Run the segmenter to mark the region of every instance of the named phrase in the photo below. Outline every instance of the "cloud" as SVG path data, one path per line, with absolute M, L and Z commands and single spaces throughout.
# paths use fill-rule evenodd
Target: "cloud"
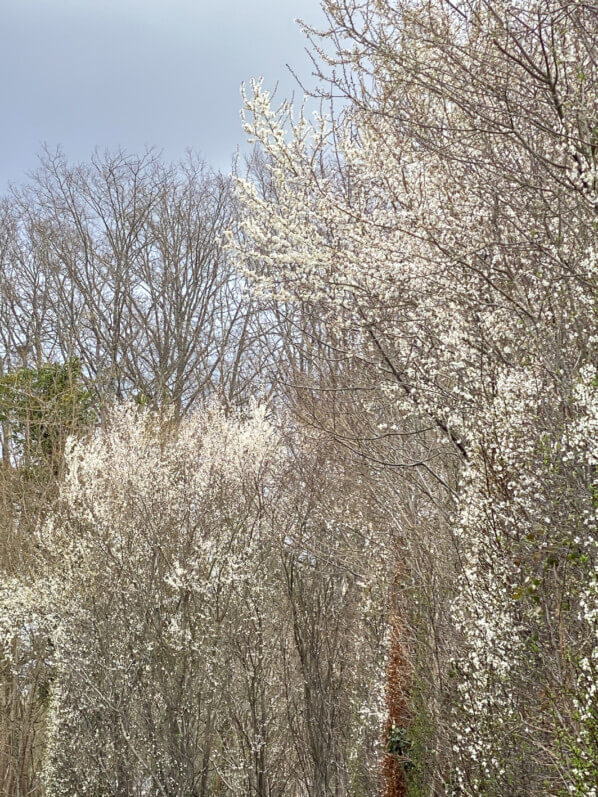
M 188 147 L 198 150 L 217 167 L 226 167 L 236 146 L 244 143 L 239 120 L 240 83 L 262 74 L 268 87 L 280 80 L 280 95 L 288 95 L 298 88 L 284 65 L 288 62 L 306 77 L 309 73 L 309 62 L 303 50 L 305 42 L 293 19 L 299 16 L 318 21 L 318 0 L 222 0 L 218 3 L 206 0 L 4 0 L 0 33 L 0 71 L 11 78 L 3 80 L 0 95 L 5 123 L 0 131 L 0 146 L 4 155 L 0 169 L 0 185 L 5 186 L 8 179 L 21 181 L 27 169 L 35 167 L 35 154 L 45 140 L 50 146 L 61 145 L 72 159 L 87 158 L 94 147 L 125 147 L 136 151 L 150 144 L 164 149 L 168 157 L 179 157 Z

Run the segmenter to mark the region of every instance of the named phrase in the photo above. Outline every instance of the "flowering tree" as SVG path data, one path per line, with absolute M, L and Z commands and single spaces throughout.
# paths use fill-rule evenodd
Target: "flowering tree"
M 443 553 L 426 572 L 414 565 L 403 578 L 425 596 L 436 590 L 441 606 L 436 612 L 420 612 L 420 602 L 408 608 L 415 637 L 412 705 L 429 707 L 424 753 L 431 764 L 416 776 L 432 793 L 497 794 L 594 793 L 596 778 L 596 708 L 593 683 L 597 649 L 593 601 L 596 559 L 595 474 L 591 451 L 594 435 L 597 163 L 596 14 L 591 5 L 564 0 L 369 2 L 323 2 L 329 25 L 323 32 L 307 29 L 331 92 L 348 101 L 338 121 L 294 119 L 289 106 L 273 110 L 268 93 L 258 83 L 246 101 L 248 133 L 263 147 L 270 174 L 268 193 L 256 182 L 240 181 L 239 190 L 246 209 L 243 238 L 237 248 L 258 291 L 285 306 L 312 306 L 334 334 L 344 357 L 360 363 L 378 400 L 361 402 L 367 418 L 382 413 L 393 457 L 379 457 L 380 443 L 362 432 L 358 448 L 408 479 L 423 505 L 424 550 Z M 437 640 L 442 627 L 440 655 L 426 661 L 424 640 Z M 395 772 L 387 793 L 396 793 L 405 775 Z M 400 517 L 403 531 L 409 538 L 413 529 Z

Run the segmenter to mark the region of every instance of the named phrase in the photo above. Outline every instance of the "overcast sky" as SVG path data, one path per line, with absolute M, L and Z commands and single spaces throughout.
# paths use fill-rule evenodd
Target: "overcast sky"
M 316 23 L 322 19 L 318 0 L 0 0 L 0 191 L 4 193 L 9 181 L 20 183 L 37 162 L 36 155 L 45 141 L 52 149 L 61 144 L 70 160 L 86 160 L 94 149 L 121 146 L 131 151 L 141 151 L 147 145 L 163 149 L 167 159 L 177 159 L 190 147 L 217 168 L 228 169 L 236 146 L 245 146 L 240 121 L 240 84 L 262 74 L 269 89 L 279 81 L 280 97 L 299 90 L 285 66 L 289 62 L 303 78 L 310 78 L 310 63 L 304 51 L 305 41 L 294 19 L 298 17 Z

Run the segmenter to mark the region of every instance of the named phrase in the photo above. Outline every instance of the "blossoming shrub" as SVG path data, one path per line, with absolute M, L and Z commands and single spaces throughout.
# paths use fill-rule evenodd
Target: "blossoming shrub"
M 370 573 L 356 554 L 368 521 L 356 498 L 340 501 L 336 478 L 315 443 L 293 453 L 259 406 L 242 415 L 208 407 L 180 422 L 127 405 L 113 411 L 109 423 L 86 440 L 71 441 L 66 454 L 67 469 L 59 507 L 39 532 L 40 569 L 38 581 L 27 591 L 15 582 L 3 597 L 6 641 L 29 629 L 50 642 L 44 665 L 51 672 L 44 774 L 47 795 L 116 794 L 128 795 L 295 794 L 299 788 L 318 793 L 370 793 L 377 778 L 381 714 L 384 636 L 384 582 L 377 568 Z

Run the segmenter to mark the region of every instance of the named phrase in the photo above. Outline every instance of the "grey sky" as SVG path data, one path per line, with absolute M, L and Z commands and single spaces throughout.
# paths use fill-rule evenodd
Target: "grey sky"
M 245 143 L 239 119 L 241 82 L 263 74 L 268 88 L 280 81 L 279 96 L 287 96 L 298 88 L 284 65 L 289 62 L 303 78 L 310 77 L 310 64 L 304 50 L 305 40 L 293 20 L 298 17 L 317 23 L 321 18 L 318 0 L 0 0 L 0 106 L 3 115 L 0 130 L 0 192 L 4 192 L 10 180 L 19 184 L 36 164 L 41 144 L 62 145 L 70 160 L 87 159 L 96 145 L 102 149 L 120 146 L 139 152 L 148 144 L 163 149 L 167 158 L 178 158 L 188 147 L 200 153 L 210 164 L 227 170 L 236 147 Z

